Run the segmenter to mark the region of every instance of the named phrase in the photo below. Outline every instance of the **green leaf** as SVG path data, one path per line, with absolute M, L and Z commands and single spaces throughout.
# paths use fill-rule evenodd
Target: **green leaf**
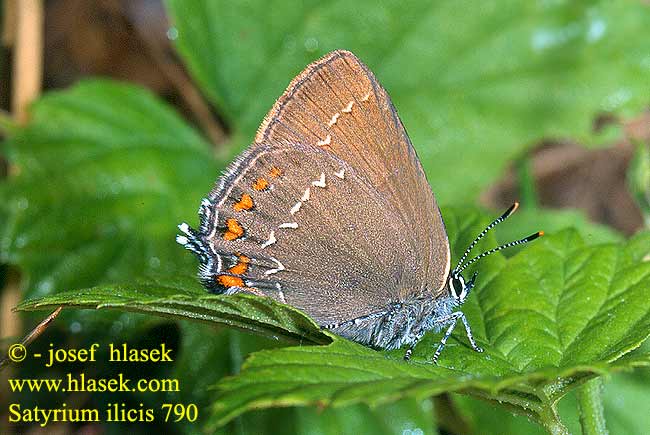
M 183 280 L 176 283 L 165 284 L 159 283 L 135 284 L 119 286 L 103 286 L 87 289 L 62 292 L 44 298 L 29 300 L 20 304 L 17 308 L 21 310 L 52 308 L 60 306 L 101 309 L 109 308 L 127 311 L 152 314 L 179 319 L 188 319 L 209 323 L 215 325 L 232 327 L 277 339 L 281 338 L 290 342 L 325 343 L 330 341 L 315 323 L 296 309 L 268 300 L 244 294 L 228 296 L 224 295 L 210 295 L 201 289 L 186 291 L 186 287 L 196 287 L 196 285 L 183 285 Z
M 632 373 L 618 373 L 605 377 L 605 387 L 603 397 L 607 426 L 610 434 L 644 434 L 650 425 L 650 404 L 647 399 L 648 391 L 648 376 L 649 370 L 638 370 Z M 545 433 L 524 417 L 513 415 L 496 406 L 491 406 L 483 400 L 478 400 L 466 395 L 454 395 L 454 402 L 459 408 L 463 415 L 470 420 L 472 429 L 471 433 L 480 433 L 484 435 L 519 434 L 527 434 L 531 435 Z M 565 396 L 559 403 L 559 411 L 563 421 L 569 428 L 571 433 L 578 434 L 582 433 L 580 426 L 575 395 L 571 393 Z
M 349 433 L 350 428 L 354 428 L 354 433 L 365 434 L 390 435 L 395 434 L 437 434 L 431 401 L 425 400 L 419 403 L 412 399 L 405 399 L 397 402 L 373 408 L 361 405 L 355 405 L 343 408 L 319 410 L 312 408 L 297 409 L 297 423 L 296 434 L 311 434 L 334 435 Z
M 565 232 L 553 237 L 549 237 L 508 260 L 489 282 L 482 281 L 475 298 L 470 298 L 466 311 L 475 334 L 486 352 L 480 355 L 471 350 L 462 331 L 456 331 L 457 341 L 449 344 L 443 353 L 439 368 L 429 363 L 439 337 L 429 333 L 416 349 L 414 362 L 407 364 L 402 361 L 403 350 L 379 353 L 349 342 L 337 339 L 328 347 L 302 347 L 260 352 L 250 357 L 239 376 L 222 381 L 219 385 L 221 395 L 214 407 L 222 422 L 250 408 L 316 403 L 338 406 L 359 402 L 376 404 L 406 396 L 424 397 L 446 391 L 462 391 L 500 403 L 551 428 L 558 423 L 554 408 L 556 402 L 567 392 L 589 377 L 625 367 L 650 364 L 648 354 L 616 361 L 622 355 L 638 346 L 650 334 L 650 300 L 646 297 L 650 280 L 650 264 L 639 261 L 650 249 L 650 234 L 641 235 L 627 245 L 585 247 L 574 232 Z M 469 302 L 478 300 L 478 308 Z
M 543 428 L 523 416 L 511 413 L 501 407 L 467 395 L 457 394 L 453 394 L 453 402 L 459 412 L 464 416 L 471 428 L 473 433 L 479 433 L 485 435 L 519 434 L 534 435 L 541 435 L 545 433 Z
M 244 417 L 235 419 L 222 431 L 226 433 L 253 434 L 260 435 L 278 433 L 278 427 L 282 427 L 282 433 L 287 435 L 318 434 L 336 434 L 345 433 L 350 427 L 354 427 L 357 433 L 389 434 L 401 433 L 405 430 L 411 430 L 415 433 L 428 434 L 435 434 L 432 402 L 427 400 L 419 402 L 412 399 L 405 399 L 376 409 L 371 409 L 365 405 L 358 405 L 337 409 L 328 409 L 322 410 L 300 407 L 285 409 L 265 409 L 249 413 Z M 195 403 L 200 408 L 201 426 L 210 426 L 209 409 L 205 409 L 212 401 L 215 392 L 205 385 L 212 385 L 224 376 L 238 373 L 243 359 L 253 351 L 278 347 L 283 343 L 277 341 L 240 333 L 231 329 L 215 331 L 196 324 L 184 322 L 180 325 L 183 333 L 183 341 L 174 365 L 174 378 L 179 379 L 183 387 L 175 399 L 180 403 Z M 194 433 L 197 429 L 195 424 L 186 425 L 186 432 Z
M 0 110 L 0 138 L 10 132 L 14 132 L 19 128 L 14 121 L 7 112 Z
M 556 402 L 577 383 L 596 375 L 629 368 L 650 366 L 650 354 L 609 363 L 604 362 L 560 368 L 537 369 L 521 372 L 502 373 L 498 376 L 484 375 L 465 370 L 435 366 L 423 361 L 409 364 L 402 360 L 400 355 L 385 355 L 342 340 L 338 340 L 328 347 L 297 347 L 255 353 L 247 361 L 240 375 L 222 380 L 218 385 L 220 394 L 213 408 L 217 421 L 222 424 L 247 410 L 274 406 L 313 405 L 339 407 L 361 402 L 374 406 L 409 396 L 420 398 L 451 391 L 468 393 L 491 401 L 535 420 L 548 427 L 561 426 L 552 410 Z
M 647 104 L 647 84 L 650 80 L 647 51 L 650 40 L 650 17 L 645 6 L 637 2 L 583 1 L 524 2 L 518 1 L 446 2 L 388 1 L 324 2 L 314 1 L 269 4 L 261 0 L 247 2 L 167 0 L 167 4 L 178 33 L 176 44 L 194 77 L 240 137 L 251 138 L 266 112 L 291 80 L 306 65 L 328 51 L 339 48 L 351 49 L 371 68 L 391 94 L 421 158 L 434 189 L 442 203 L 463 203 L 476 196 L 487 184 L 495 180 L 514 156 L 543 137 L 568 136 L 584 143 L 594 142 L 592 122 L 598 112 L 615 112 L 624 116 L 636 113 Z
M 459 410 L 469 422 L 471 429 L 471 433 L 481 433 L 481 435 L 523 434 L 530 435 L 540 435 L 548 432 L 534 422 L 524 416 L 510 412 L 497 404 L 492 403 L 463 394 L 453 394 L 454 404 L 458 406 Z M 558 412 L 564 425 L 568 428 L 570 434 L 582 434 L 577 410 L 578 406 L 574 391 L 570 391 L 557 404 Z M 617 372 L 613 377 L 621 376 Z
M 51 93 L 34 104 L 31 123 L 3 144 L 18 174 L 0 186 L 0 201 L 5 221 L 0 228 L 0 261 L 21 265 L 31 283 L 28 295 L 44 295 L 56 290 L 88 287 L 102 283 L 126 282 L 149 274 L 173 276 L 178 270 L 186 273 L 194 267 L 191 258 L 183 254 L 174 240 L 176 224 L 191 216 L 218 173 L 207 144 L 174 113 L 149 93 L 137 87 L 105 81 L 88 81 L 80 84 L 68 91 Z

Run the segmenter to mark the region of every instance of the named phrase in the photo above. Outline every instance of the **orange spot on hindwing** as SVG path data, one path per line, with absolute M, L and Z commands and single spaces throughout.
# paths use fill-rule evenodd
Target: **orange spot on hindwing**
M 250 210 L 253 206 L 253 201 L 250 195 L 246 193 L 243 193 L 239 201 L 235 203 L 233 207 L 235 211 Z
M 270 171 L 269 172 L 269 176 L 272 178 L 276 178 L 282 175 L 283 173 L 281 169 L 277 167 L 272 167 Z
M 242 227 L 237 220 L 233 218 L 226 219 L 226 225 L 227 229 L 223 236 L 225 240 L 231 241 L 243 236 L 244 232 Z
M 217 282 L 221 285 L 228 288 L 233 287 L 246 287 L 243 281 L 241 278 L 223 274 L 221 275 L 217 275 L 216 278 Z
M 250 259 L 247 257 L 242 255 L 238 255 L 238 260 L 237 264 L 236 264 L 229 269 L 229 273 L 230 272 L 237 275 L 241 275 L 247 272 L 248 268 L 248 264 L 250 263 Z
M 264 178 L 259 178 L 254 182 L 253 186 L 253 190 L 254 189 L 257 191 L 261 191 L 266 190 L 269 186 L 269 185 L 268 181 Z

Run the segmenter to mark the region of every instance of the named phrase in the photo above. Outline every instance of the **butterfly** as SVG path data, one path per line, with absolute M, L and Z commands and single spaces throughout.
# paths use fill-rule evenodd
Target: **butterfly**
M 492 228 L 516 211 L 517 202 L 487 227 L 470 245 L 454 270 L 450 266 L 450 247 L 443 219 L 420 162 L 388 94 L 368 68 L 352 52 L 337 50 L 309 65 L 290 84 L 262 122 L 252 145 L 232 162 L 199 207 L 200 227 L 194 230 L 186 223 L 180 224 L 176 241 L 199 257 L 199 279 L 210 292 L 222 294 L 248 293 L 270 298 L 302 310 L 324 328 L 346 338 L 379 349 L 393 349 L 408 346 L 404 358 L 409 359 L 416 344 L 428 330 L 446 331 L 432 359 L 435 363 L 458 321 L 463 323 L 472 349 L 481 352 L 461 307 L 474 287 L 476 275 L 465 281 L 463 269 L 489 254 L 540 237 L 541 232 L 495 248 L 465 262 L 472 248 Z

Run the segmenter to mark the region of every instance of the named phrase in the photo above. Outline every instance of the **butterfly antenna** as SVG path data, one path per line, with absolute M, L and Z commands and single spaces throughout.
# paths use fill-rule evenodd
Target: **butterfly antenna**
M 497 218 L 486 227 L 474 240 L 468 247 L 461 258 L 457 265 L 454 269 L 454 272 L 460 272 L 467 266 L 463 267 L 463 263 L 471 251 L 480 240 L 492 229 L 500 223 L 504 221 L 509 217 L 517 210 L 519 206 L 519 202 L 514 202 L 514 204 L 504 212 L 501 216 Z
M 533 234 L 522 239 L 510 242 L 487 251 L 473 258 L 461 267 L 455 271 L 459 273 L 461 272 L 470 265 L 483 258 L 491 254 L 510 247 L 530 242 L 544 235 L 544 231 L 540 231 Z

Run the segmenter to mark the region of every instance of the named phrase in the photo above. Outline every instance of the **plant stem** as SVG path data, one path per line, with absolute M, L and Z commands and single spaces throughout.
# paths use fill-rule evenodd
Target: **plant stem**
M 583 435 L 607 435 L 608 431 L 606 427 L 602 401 L 602 386 L 603 388 L 602 378 L 599 377 L 589 381 L 577 389 L 577 396 L 580 415 L 580 420 Z
M 569 435 L 569 432 L 567 428 L 561 421 L 554 404 L 547 403 L 547 406 L 542 407 L 542 411 L 539 415 L 539 423 L 542 424 L 549 434 L 554 435 Z

